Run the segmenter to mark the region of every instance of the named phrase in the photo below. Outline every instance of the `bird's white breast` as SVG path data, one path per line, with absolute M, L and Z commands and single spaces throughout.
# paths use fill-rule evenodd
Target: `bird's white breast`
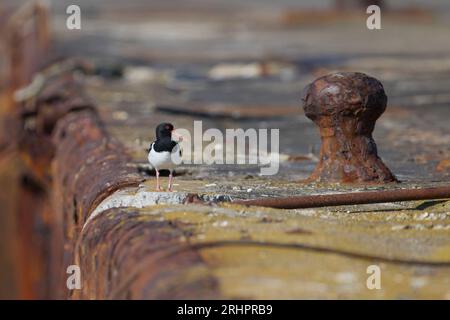
M 165 151 L 157 152 L 153 149 L 153 144 L 148 155 L 148 160 L 151 165 L 157 170 L 164 169 L 172 169 L 176 167 L 181 161 L 179 153 L 180 150 L 179 145 L 176 145 L 172 151 L 172 152 Z

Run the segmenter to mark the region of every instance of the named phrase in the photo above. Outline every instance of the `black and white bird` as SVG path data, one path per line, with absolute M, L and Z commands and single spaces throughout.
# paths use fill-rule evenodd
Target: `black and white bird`
M 177 141 L 172 140 L 172 137 L 177 138 L 180 142 L 183 138 L 173 133 L 174 127 L 171 123 L 161 123 L 156 128 L 156 140 L 151 143 L 148 155 L 148 160 L 156 172 L 156 187 L 157 191 L 162 191 L 159 179 L 159 170 L 170 170 L 168 191 L 172 191 L 173 183 L 173 171 L 176 166 L 181 163 L 181 159 L 182 153 L 181 148 Z

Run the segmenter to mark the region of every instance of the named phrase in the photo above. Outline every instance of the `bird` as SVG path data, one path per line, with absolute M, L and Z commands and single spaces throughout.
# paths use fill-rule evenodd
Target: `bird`
M 173 171 L 176 166 L 181 163 L 182 151 L 178 141 L 172 140 L 172 137 L 176 138 L 180 141 L 182 141 L 182 137 L 174 133 L 174 126 L 170 123 L 161 123 L 156 128 L 156 140 L 152 142 L 149 149 L 148 158 L 149 162 L 156 172 L 156 191 L 162 191 L 159 179 L 159 170 L 169 170 L 169 180 L 168 191 L 173 191 Z

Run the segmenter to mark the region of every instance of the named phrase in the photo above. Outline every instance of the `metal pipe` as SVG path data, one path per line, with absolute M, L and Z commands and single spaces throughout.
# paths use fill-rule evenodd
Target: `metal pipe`
M 366 204 L 421 200 L 443 199 L 450 198 L 450 186 L 438 187 L 418 189 L 406 189 L 360 192 L 355 192 L 339 194 L 310 195 L 287 197 L 265 198 L 261 199 L 241 200 L 233 201 L 233 203 L 251 206 L 258 206 L 285 209 L 296 209 L 333 206 Z

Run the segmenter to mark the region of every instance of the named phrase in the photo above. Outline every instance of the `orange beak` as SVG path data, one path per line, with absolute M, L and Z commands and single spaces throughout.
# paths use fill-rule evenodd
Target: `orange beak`
M 172 139 L 174 138 L 178 141 L 183 141 L 183 137 L 181 135 L 177 134 L 176 133 L 172 131 Z

